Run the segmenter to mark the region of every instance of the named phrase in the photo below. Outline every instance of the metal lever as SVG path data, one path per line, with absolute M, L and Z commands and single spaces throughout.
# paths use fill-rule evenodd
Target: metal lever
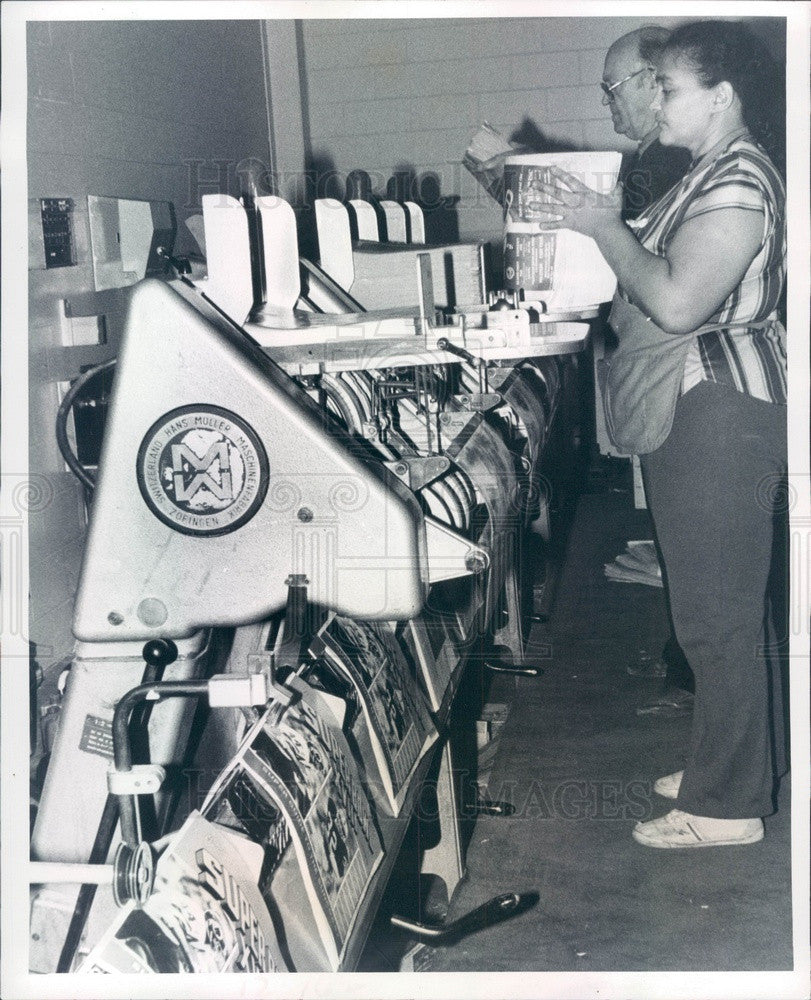
M 306 628 L 306 617 L 309 605 L 307 592 L 308 580 L 305 574 L 290 574 L 285 581 L 288 590 L 282 637 L 277 652 L 276 662 L 279 667 L 288 667 L 295 670 L 299 665 Z M 299 519 L 307 523 L 313 516 L 309 508 L 303 507 L 298 512 Z
M 520 667 L 508 666 L 486 661 L 483 664 L 488 669 L 494 672 L 533 677 L 540 677 L 543 673 L 543 669 L 535 667 Z
M 453 344 L 448 338 L 442 337 L 437 339 L 437 349 L 457 356 L 469 363 L 475 365 L 479 365 L 479 359 L 475 358 L 472 354 L 465 349 Z
M 505 893 L 494 898 L 451 923 L 438 925 L 428 925 L 393 914 L 390 918 L 391 925 L 409 932 L 419 939 L 434 944 L 442 944 L 458 940 L 461 936 L 511 917 L 535 905 L 539 898 L 537 893 L 524 894 L 512 893 Z
M 516 811 L 515 806 L 511 803 L 505 801 L 493 800 L 478 798 L 475 805 L 474 811 L 476 815 L 484 815 L 506 817 L 514 815 Z
M 184 257 L 179 257 L 172 254 L 162 246 L 158 246 L 155 251 L 156 256 L 170 264 L 180 276 L 191 274 L 191 267 L 189 259 Z

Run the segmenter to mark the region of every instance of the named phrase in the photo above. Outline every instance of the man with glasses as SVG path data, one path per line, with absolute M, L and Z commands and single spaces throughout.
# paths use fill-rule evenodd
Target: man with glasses
M 609 106 L 615 131 L 639 143 L 636 153 L 624 160 L 620 175 L 623 192 L 623 218 L 636 219 L 686 173 L 690 160 L 687 150 L 662 146 L 658 140 L 658 129 L 651 105 L 656 95 L 655 64 L 670 34 L 667 29 L 655 26 L 646 26 L 623 36 L 610 47 L 606 56 L 602 82 L 603 104 Z

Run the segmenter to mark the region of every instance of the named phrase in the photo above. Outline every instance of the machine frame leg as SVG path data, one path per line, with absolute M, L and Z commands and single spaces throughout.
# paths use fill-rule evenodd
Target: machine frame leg
M 424 875 L 435 875 L 442 879 L 445 884 L 449 901 L 465 874 L 465 867 L 462 848 L 455 782 L 453 772 L 453 758 L 450 744 L 447 740 L 442 750 L 436 790 L 440 836 L 438 843 L 424 852 L 420 872 Z
M 494 629 L 494 642 L 508 647 L 513 657 L 513 662 L 517 665 L 523 663 L 525 652 L 525 646 L 522 617 L 521 589 L 517 556 L 517 546 L 514 539 L 510 547 L 509 558 L 504 580 L 504 588 L 506 620 L 504 624 Z

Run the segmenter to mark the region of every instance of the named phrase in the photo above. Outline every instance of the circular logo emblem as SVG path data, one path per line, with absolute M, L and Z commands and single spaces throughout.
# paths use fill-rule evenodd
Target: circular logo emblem
M 261 505 L 268 487 L 268 461 L 263 445 L 251 427 L 234 413 L 212 405 L 201 404 L 178 408 L 166 414 L 153 424 L 143 439 L 137 458 L 137 480 L 144 500 L 158 518 L 178 531 L 188 534 L 212 536 L 231 532 L 247 522 Z

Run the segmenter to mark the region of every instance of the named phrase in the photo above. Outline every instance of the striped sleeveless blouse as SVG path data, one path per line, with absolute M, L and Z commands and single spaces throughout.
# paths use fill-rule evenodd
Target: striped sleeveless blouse
M 776 314 L 785 281 L 786 236 L 785 217 L 785 189 L 781 176 L 765 153 L 745 130 L 723 140 L 718 146 L 695 163 L 685 177 L 650 208 L 636 231 L 642 246 L 661 257 L 666 254 L 669 243 L 682 223 L 705 213 L 731 206 L 763 213 L 763 235 L 760 247 L 741 282 L 704 326 L 721 327 L 697 336 L 687 357 L 681 388 L 682 395 L 702 381 L 714 381 L 768 402 L 785 404 L 787 388 L 786 333 Z

